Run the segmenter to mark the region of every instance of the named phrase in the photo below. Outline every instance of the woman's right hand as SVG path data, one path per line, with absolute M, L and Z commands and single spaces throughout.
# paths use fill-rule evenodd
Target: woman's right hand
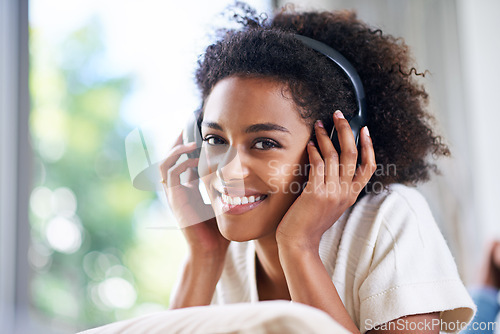
M 179 158 L 182 154 L 192 152 L 197 148 L 195 142 L 184 144 L 182 138 L 182 131 L 169 153 L 167 157 L 160 166 L 160 171 L 164 187 L 168 202 L 186 238 L 191 252 L 191 256 L 196 256 L 211 257 L 213 260 L 218 258 L 222 260 L 224 257 L 230 242 L 222 236 L 217 225 L 214 212 L 211 206 L 204 203 L 203 199 L 199 191 L 199 176 L 194 169 L 198 164 L 199 158 L 190 158 L 176 165 Z M 184 172 L 188 172 L 188 182 L 181 185 L 180 176 Z

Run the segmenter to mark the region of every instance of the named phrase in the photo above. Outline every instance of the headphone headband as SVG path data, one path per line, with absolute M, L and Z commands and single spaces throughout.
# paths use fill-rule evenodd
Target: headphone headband
M 367 117 L 366 108 L 366 99 L 364 89 L 359 75 L 354 67 L 341 53 L 329 46 L 319 41 L 299 34 L 294 34 L 295 38 L 299 40 L 307 46 L 321 53 L 337 64 L 344 72 L 348 77 L 352 84 L 354 89 L 358 106 L 358 113 L 352 117 L 349 121 L 354 133 L 357 142 L 358 137 L 361 127 L 365 125 Z M 332 138 L 333 134 L 333 130 L 330 136 Z

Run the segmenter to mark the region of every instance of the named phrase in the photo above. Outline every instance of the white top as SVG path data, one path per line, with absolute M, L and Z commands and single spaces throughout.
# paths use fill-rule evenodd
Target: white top
M 454 260 L 423 196 L 416 189 L 396 184 L 377 195 L 367 194 L 352 208 L 345 212 L 331 228 L 325 232 L 320 242 L 319 255 L 337 290 L 349 314 L 362 333 L 377 325 L 408 315 L 441 312 L 442 327 L 444 331 L 454 332 L 458 330 L 457 323 L 468 323 L 472 318 L 476 308 L 458 274 Z M 212 304 L 222 304 L 258 301 L 255 270 L 255 245 L 253 241 L 246 242 L 231 242 L 222 275 L 217 285 Z

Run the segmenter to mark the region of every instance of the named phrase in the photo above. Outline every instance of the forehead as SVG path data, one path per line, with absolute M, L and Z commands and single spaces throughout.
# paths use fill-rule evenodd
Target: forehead
M 228 77 L 218 82 L 212 90 L 205 103 L 204 114 L 204 120 L 233 124 L 238 123 L 251 124 L 269 122 L 280 124 L 287 124 L 290 126 L 306 125 L 305 120 L 301 117 L 289 91 L 285 84 L 268 78 L 260 78 Z

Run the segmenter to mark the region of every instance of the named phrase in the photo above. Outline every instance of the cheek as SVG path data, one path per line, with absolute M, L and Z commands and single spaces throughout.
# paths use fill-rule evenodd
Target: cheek
M 302 188 L 307 178 L 305 174 L 304 166 L 298 165 L 293 168 L 284 169 L 281 178 L 279 179 L 280 185 L 280 190 L 278 190 L 288 196 L 298 196 L 302 192 Z
M 218 147 L 212 147 L 203 145 L 201 149 L 199 158 L 198 167 L 199 175 L 203 177 L 216 172 L 219 165 L 220 166 L 224 166 L 233 160 L 236 155 L 236 151 L 230 147 L 227 147 L 227 145 L 218 145 Z
M 217 170 L 217 165 L 216 160 L 217 160 L 213 153 L 209 153 L 203 145 L 200 154 L 198 165 L 198 170 L 199 176 L 203 178 L 204 177 L 208 176 L 213 173 Z
M 206 190 L 211 198 L 210 185 L 213 177 L 215 177 L 215 172 L 213 171 L 217 170 L 212 166 L 208 164 L 206 159 L 204 159 L 203 152 L 200 156 L 200 159 L 198 163 L 198 170 L 199 178 L 204 185 Z
M 307 159 L 304 161 L 304 155 L 301 155 L 300 157 L 291 161 L 272 165 L 273 168 L 269 171 L 268 183 L 275 194 L 281 193 L 286 196 L 298 196 L 302 190 L 304 182 L 307 181 Z

